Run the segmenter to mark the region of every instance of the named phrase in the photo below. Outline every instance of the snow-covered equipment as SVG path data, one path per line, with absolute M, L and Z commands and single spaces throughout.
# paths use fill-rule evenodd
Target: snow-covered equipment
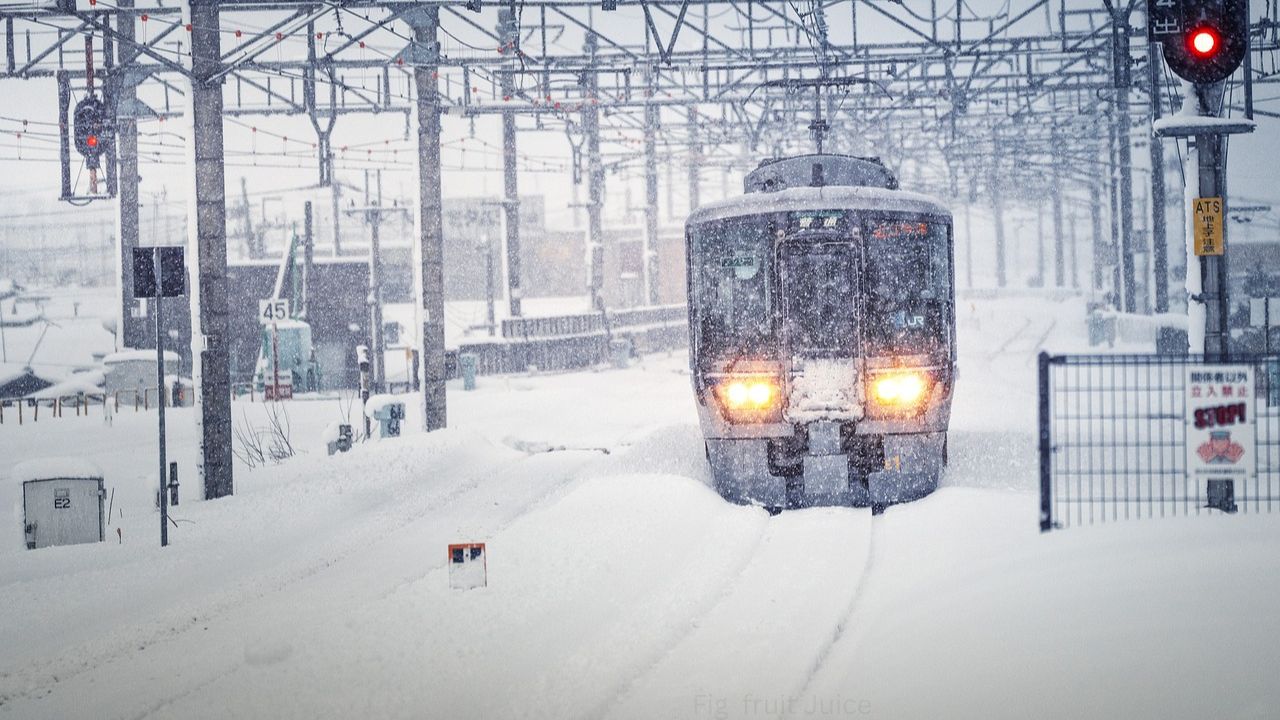
M 46 458 L 23 462 L 13 468 L 10 478 L 23 483 L 23 525 L 26 547 L 32 549 L 61 545 L 100 542 L 104 539 L 104 519 L 103 502 L 105 493 L 102 473 L 90 462 L 76 458 Z
M 478 356 L 473 353 L 459 353 L 458 358 L 459 369 L 463 382 L 463 389 L 466 391 L 471 391 L 476 389 L 476 378 L 478 367 Z
M 278 269 L 271 297 L 260 300 L 258 319 L 261 326 L 261 347 L 255 368 L 254 379 L 255 387 L 262 390 L 267 400 L 291 398 L 294 392 L 313 392 L 319 388 L 319 367 L 312 342 L 311 326 L 305 320 L 305 303 L 291 302 L 286 296 L 286 278 L 292 278 L 291 295 L 306 298 L 306 273 L 294 270 L 300 240 L 296 233 L 291 238 Z
M 401 430 L 401 424 L 405 417 L 405 406 L 403 401 L 391 395 L 373 395 L 365 405 L 365 414 L 369 419 L 376 420 L 379 424 L 379 438 L 399 437 Z
M 462 543 L 448 545 L 449 576 L 451 588 L 464 590 L 487 586 L 487 561 L 484 543 Z
M 353 427 L 347 423 L 333 423 L 325 428 L 323 439 L 326 445 L 327 453 L 331 456 L 339 452 L 346 452 L 350 450 L 353 444 Z
M 687 220 L 690 322 L 690 360 L 706 450 L 717 489 L 728 499 L 779 508 L 815 504 L 885 505 L 918 498 L 934 490 L 944 465 L 956 356 L 951 214 L 938 200 L 900 189 L 892 172 L 876 159 L 820 153 L 764 162 L 745 177 L 745 195 L 700 207 Z
M 632 353 L 632 344 L 629 339 L 621 338 L 615 338 L 609 341 L 610 359 L 611 364 L 614 368 L 621 369 L 628 367 Z

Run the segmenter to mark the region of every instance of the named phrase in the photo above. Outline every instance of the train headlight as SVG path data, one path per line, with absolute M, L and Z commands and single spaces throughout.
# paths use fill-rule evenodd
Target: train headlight
M 715 385 L 716 398 L 729 419 L 737 421 L 762 422 L 772 420 L 778 409 L 781 394 L 777 381 L 771 378 L 736 378 L 721 381 Z
M 919 404 L 924 398 L 928 389 L 929 383 L 927 376 L 918 372 L 903 372 L 878 376 L 872 383 L 872 392 L 875 400 L 882 405 L 902 409 L 912 408 Z

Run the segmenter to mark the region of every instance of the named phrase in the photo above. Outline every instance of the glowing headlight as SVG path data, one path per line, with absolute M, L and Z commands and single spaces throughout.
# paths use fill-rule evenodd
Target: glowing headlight
M 903 406 L 908 406 L 916 404 L 923 398 L 927 385 L 926 379 L 922 374 L 913 372 L 883 376 L 875 380 L 873 384 L 873 392 L 876 400 L 883 404 Z
M 734 380 L 718 386 L 718 393 L 724 406 L 731 410 L 762 410 L 772 406 L 777 395 L 776 388 L 772 381 L 763 379 L 748 379 L 744 380 Z

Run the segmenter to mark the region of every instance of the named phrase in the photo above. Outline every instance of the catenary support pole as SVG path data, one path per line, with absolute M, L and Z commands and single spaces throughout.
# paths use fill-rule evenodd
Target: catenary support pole
M 688 203 L 690 213 L 701 205 L 700 198 L 700 180 L 702 160 L 702 147 L 698 111 L 696 106 L 689 106 L 688 111 L 688 164 L 687 169 Z
M 588 241 L 590 264 L 589 289 L 593 311 L 602 311 L 605 306 L 603 294 L 604 274 L 604 240 L 602 214 L 603 210 L 604 174 L 600 144 L 600 120 L 597 95 L 597 75 L 593 72 L 584 72 L 582 80 L 588 96 L 584 104 L 583 115 L 583 127 L 586 137 L 588 172 Z M 585 51 L 589 56 L 594 57 L 598 41 L 593 33 L 587 32 Z
M 503 209 L 505 214 L 507 283 L 510 315 L 516 318 L 522 316 L 520 216 L 520 205 L 518 185 L 516 118 L 515 109 L 505 109 L 502 115 L 502 131 L 504 187 Z M 514 104 L 514 74 L 518 69 L 516 65 L 516 53 L 519 36 L 518 24 L 510 9 L 503 8 L 499 12 L 498 32 L 506 58 L 500 83 L 504 101 Z
M 659 300 L 658 213 L 658 179 L 656 145 L 656 136 L 660 118 L 659 106 L 651 102 L 645 106 L 644 123 L 645 223 L 643 270 L 645 287 L 645 298 L 650 305 L 657 305 Z M 652 101 L 654 91 L 653 86 L 649 83 L 647 91 Z
M 1168 286 L 1169 278 L 1167 236 L 1165 168 L 1162 142 L 1152 134 L 1149 138 L 1151 177 L 1152 246 L 1155 308 L 1155 313 L 1163 313 L 1169 310 Z M 1160 70 L 1163 66 L 1159 43 L 1148 43 L 1149 87 L 1153 122 L 1161 115 L 1161 97 Z
M 156 352 L 158 404 L 158 432 L 159 482 L 157 501 L 160 513 L 160 536 L 162 548 L 168 545 L 168 515 L 166 485 L 167 462 L 166 453 L 166 392 L 163 331 L 163 316 L 162 311 L 163 299 L 162 270 L 158 251 L 152 250 L 156 292 L 154 298 L 155 342 Z
M 404 16 L 414 31 L 414 49 L 422 58 L 415 58 L 413 75 L 415 84 L 418 144 L 419 202 L 417 221 L 420 244 L 420 271 L 422 314 L 422 346 L 424 427 L 430 432 L 447 426 L 443 275 L 443 247 L 441 193 L 441 109 L 437 83 L 440 51 L 438 39 L 439 9 L 434 6 L 417 6 Z
M 185 0 L 184 19 L 190 28 L 192 78 L 188 95 L 188 141 L 194 162 L 188 167 L 192 177 L 190 239 L 196 258 L 197 276 L 192 285 L 192 305 L 196 328 L 192 334 L 193 377 L 199 389 L 196 415 L 201 437 L 201 459 L 198 465 L 206 500 L 227 496 L 233 493 L 232 433 L 229 366 L 226 220 L 223 142 L 223 105 L 221 80 L 212 80 L 222 68 L 218 3 L 213 0 Z
M 1006 286 L 1007 281 L 1005 232 L 1004 227 L 1004 212 L 1003 197 L 999 175 L 999 163 L 997 158 L 996 169 L 990 181 L 990 188 L 995 236 L 995 250 L 996 276 L 997 286 L 1002 288 Z
M 115 81 L 115 94 L 117 106 L 116 125 L 116 149 L 118 161 L 117 233 L 117 265 L 119 269 L 119 280 L 116 325 L 117 349 L 144 347 L 146 328 L 136 311 L 137 301 L 133 296 L 133 249 L 139 246 L 139 185 L 137 120 L 131 114 L 137 99 L 136 85 L 132 83 L 129 68 L 137 59 L 135 42 L 135 15 L 126 11 L 134 6 L 134 0 L 120 0 L 117 5 L 123 11 L 117 15 L 117 29 L 121 41 L 117 44 L 118 66 L 123 70 Z M 126 110 L 124 117 L 119 112 L 120 107 Z M 165 238 L 166 243 L 174 242 L 174 238 Z
M 1053 226 L 1054 256 L 1054 286 L 1058 288 L 1064 287 L 1065 279 L 1065 260 L 1063 207 L 1061 173 L 1061 163 L 1055 156 L 1051 178 L 1051 202 Z M 1058 147 L 1055 141 L 1054 148 Z

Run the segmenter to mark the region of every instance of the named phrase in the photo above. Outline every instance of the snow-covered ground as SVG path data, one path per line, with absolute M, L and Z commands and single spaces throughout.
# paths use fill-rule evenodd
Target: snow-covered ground
M 1280 517 L 1263 515 L 1131 522 L 1041 535 L 1036 528 L 1035 352 L 1083 349 L 1083 303 L 1023 297 L 960 303 L 961 373 L 953 419 L 950 468 L 938 493 L 873 519 L 866 509 L 810 509 L 771 517 L 760 509 L 728 505 L 710 490 L 683 356 L 650 357 L 628 370 L 484 378 L 474 393 L 449 386 L 449 430 L 368 444 L 330 459 L 319 446 L 324 427 L 344 415 L 343 398 L 284 403 L 300 455 L 277 465 L 238 469 L 235 497 L 197 502 L 191 410 L 170 413 L 171 453 L 183 467 L 183 495 L 168 549 L 158 548 L 158 514 L 152 509 L 155 415 L 122 410 L 109 427 L 98 414 L 0 429 L 0 507 L 13 507 L 0 549 L 0 716 L 20 718 L 350 718 L 772 718 L 1275 717 L 1280 710 L 1280 620 L 1271 606 L 1280 594 Z M 18 487 L 4 475 L 11 460 L 79 453 L 102 467 L 114 492 L 108 543 L 22 551 Z M 450 590 L 445 559 L 448 542 L 486 541 L 488 588 Z M 236 403 L 238 426 L 266 425 L 264 405 Z

